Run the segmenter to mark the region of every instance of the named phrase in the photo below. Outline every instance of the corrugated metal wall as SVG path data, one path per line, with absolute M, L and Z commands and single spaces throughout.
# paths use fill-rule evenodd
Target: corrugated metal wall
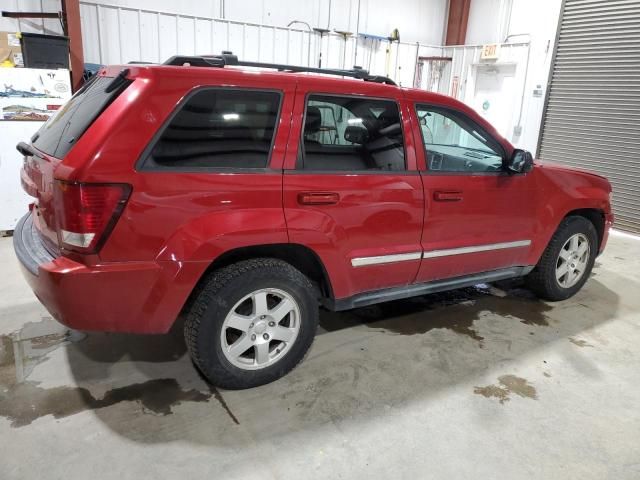
M 614 186 L 613 202 L 617 228 L 640 234 L 640 0 L 565 0 L 560 21 L 558 39 L 540 140 L 539 151 L 540 158 L 591 169 L 608 177 Z

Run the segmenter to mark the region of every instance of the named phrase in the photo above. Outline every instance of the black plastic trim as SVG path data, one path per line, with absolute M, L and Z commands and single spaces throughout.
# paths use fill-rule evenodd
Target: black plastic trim
M 126 78 L 129 73 L 129 69 L 122 69 L 119 73 L 107 86 L 105 89 L 105 93 L 111 93 L 121 88 L 126 85 L 132 82 Z
M 46 249 L 41 239 L 39 234 L 33 225 L 32 214 L 28 213 L 20 219 L 14 230 L 13 237 L 13 246 L 17 257 L 23 266 L 33 275 L 38 276 L 38 269 L 40 265 L 47 263 L 55 259 Z
M 421 172 L 414 170 L 342 170 L 309 170 L 288 169 L 284 170 L 284 175 L 346 175 L 350 176 L 369 175 L 403 176 L 413 176 L 420 175 Z
M 490 282 L 523 276 L 530 272 L 535 266 L 517 266 L 507 268 L 458 277 L 419 284 L 391 288 L 362 293 L 350 297 L 338 299 L 323 299 L 323 305 L 327 308 L 334 311 L 341 311 L 389 301 L 401 299 L 471 286 L 481 283 Z
M 35 153 L 32 146 L 21 141 L 16 146 L 17 151 L 23 155 L 24 156 L 31 157 L 29 156 L 34 156 Z
M 329 69 L 316 67 L 247 61 L 238 60 L 237 56 L 228 51 L 218 55 L 194 56 L 188 56 L 180 55 L 171 57 L 162 64 L 167 65 L 180 66 L 186 64 L 196 67 L 213 67 L 222 68 L 228 65 L 233 66 L 240 66 L 266 68 L 289 72 L 303 72 L 316 73 L 354 78 L 377 83 L 382 83 L 394 86 L 397 85 L 393 80 L 385 76 L 377 75 L 371 75 L 368 70 L 358 67 L 349 70 L 343 69 Z

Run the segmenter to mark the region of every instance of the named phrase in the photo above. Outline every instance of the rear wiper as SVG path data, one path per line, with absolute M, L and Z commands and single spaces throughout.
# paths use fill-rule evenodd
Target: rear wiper
M 25 156 L 34 156 L 35 152 L 32 147 L 24 142 L 20 142 L 16 145 L 16 150 L 17 148 L 18 152 Z

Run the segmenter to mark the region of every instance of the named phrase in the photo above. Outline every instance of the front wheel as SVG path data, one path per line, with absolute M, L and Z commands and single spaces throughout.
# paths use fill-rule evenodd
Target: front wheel
M 530 289 L 540 297 L 547 300 L 554 301 L 567 299 L 579 291 L 587 280 L 593 267 L 598 248 L 598 236 L 594 225 L 586 218 L 579 216 L 570 216 L 563 220 L 549 243 L 536 267 L 527 277 L 527 283 Z
M 194 363 L 212 384 L 229 389 L 239 389 L 253 387 L 274 381 L 287 373 L 299 363 L 311 345 L 317 328 L 318 308 L 312 285 L 304 275 L 288 263 L 275 259 L 264 258 L 244 261 L 222 268 L 205 279 L 202 288 L 196 295 L 189 309 L 185 326 L 186 343 Z

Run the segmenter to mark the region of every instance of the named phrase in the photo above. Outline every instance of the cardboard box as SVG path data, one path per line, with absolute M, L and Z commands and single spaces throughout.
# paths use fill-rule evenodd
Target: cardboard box
M 20 44 L 20 34 L 15 32 L 8 32 L 0 31 L 0 63 L 8 60 L 16 66 L 23 66 L 22 55 Z

